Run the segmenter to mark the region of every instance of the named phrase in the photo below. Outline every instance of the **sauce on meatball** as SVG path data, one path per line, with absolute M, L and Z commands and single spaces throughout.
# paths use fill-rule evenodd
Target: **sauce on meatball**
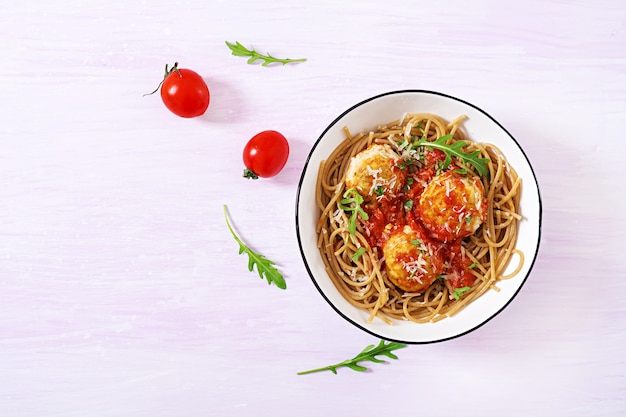
M 449 242 L 472 235 L 484 221 L 486 216 L 487 206 L 483 185 L 479 178 L 460 174 L 454 171 L 448 171 L 433 178 L 422 193 L 419 200 L 418 213 L 421 221 L 434 238 L 444 242 Z
M 406 225 L 389 236 L 383 247 L 383 252 L 385 259 L 385 264 L 388 278 L 398 287 L 405 291 L 419 293 L 429 287 L 443 270 L 443 260 L 438 248 L 428 242 L 426 237 L 420 234 L 418 230 Z

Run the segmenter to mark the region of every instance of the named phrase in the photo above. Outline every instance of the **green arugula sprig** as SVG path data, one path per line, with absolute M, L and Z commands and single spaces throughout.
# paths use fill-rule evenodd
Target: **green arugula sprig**
M 234 44 L 227 41 L 225 43 L 232 52 L 232 55 L 236 56 L 245 57 L 249 57 L 247 63 L 252 64 L 258 60 L 264 61 L 261 66 L 267 66 L 273 63 L 279 63 L 285 65 L 291 63 L 303 62 L 306 61 L 306 58 L 295 59 L 291 59 L 287 58 L 285 59 L 277 58 L 268 53 L 264 55 L 258 52 L 254 49 L 248 49 L 240 43 L 238 41 Z
M 363 197 L 359 194 L 357 190 L 353 188 L 344 191 L 343 198 L 340 202 L 339 207 L 343 210 L 347 212 L 351 212 L 349 220 L 348 229 L 350 234 L 353 235 L 356 233 L 357 223 L 357 214 L 364 220 L 368 220 L 369 218 L 368 214 L 364 211 L 361 205 L 364 201 Z
M 379 345 L 369 345 L 357 355 L 354 358 L 346 360 L 336 364 L 324 367 L 299 372 L 296 374 L 301 375 L 324 371 L 329 371 L 337 375 L 337 369 L 341 367 L 347 367 L 355 371 L 364 372 L 368 370 L 365 366 L 359 365 L 359 362 L 364 361 L 370 361 L 376 363 L 385 363 L 385 360 L 377 358 L 377 356 L 385 356 L 392 359 L 399 359 L 392 351 L 398 349 L 406 347 L 405 344 L 394 342 L 390 342 L 385 345 L 385 340 L 380 340 Z
M 432 142 L 428 141 L 424 135 L 412 145 L 415 147 L 422 146 L 432 149 L 438 149 L 444 152 L 446 156 L 443 166 L 443 169 L 447 169 L 452 161 L 452 157 L 456 157 L 465 163 L 471 164 L 481 176 L 488 176 L 489 172 L 487 164 L 489 159 L 480 157 L 480 151 L 477 150 L 470 153 L 463 151 L 463 149 L 468 143 L 462 140 L 457 141 L 451 144 L 447 144 L 447 141 L 453 136 L 449 134 L 440 137 Z
M 224 215 L 227 226 L 232 235 L 239 245 L 239 254 L 246 253 L 249 258 L 248 267 L 249 271 L 253 271 L 254 264 L 256 265 L 259 276 L 266 279 L 270 286 L 273 282 L 279 289 L 286 289 L 286 283 L 281 273 L 274 267 L 275 263 L 264 256 L 254 251 L 245 244 L 238 236 L 233 229 L 229 220 L 226 205 L 224 205 Z

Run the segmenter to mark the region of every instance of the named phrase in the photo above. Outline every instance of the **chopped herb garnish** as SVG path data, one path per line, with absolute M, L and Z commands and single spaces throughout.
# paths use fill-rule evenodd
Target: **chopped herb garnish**
M 466 175 L 468 173 L 467 168 L 468 167 L 464 166 L 462 168 L 455 170 L 455 174 L 456 173 L 463 175 Z
M 423 136 L 425 134 L 423 128 L 423 122 L 424 122 L 423 120 L 419 122 L 418 125 L 414 126 L 412 126 L 411 130 L 416 129 L 422 133 Z
M 470 224 L 472 220 L 471 215 L 470 217 L 469 215 L 465 217 L 465 220 L 467 224 Z
M 473 269 L 478 266 L 478 262 L 474 262 L 467 268 L 472 269 Z
M 352 256 L 351 259 L 355 261 L 356 261 L 362 257 L 367 251 L 368 250 L 364 247 L 360 247 Z
M 404 192 L 407 192 L 410 188 L 410 186 L 414 184 L 414 178 L 412 177 L 408 177 L 405 184 L 404 189 L 403 187 Z
M 384 194 L 384 187 L 382 185 L 378 185 L 374 190 L 375 194 L 378 196 L 380 196 Z
M 407 166 L 408 165 L 404 162 L 400 162 L 395 165 L 398 169 L 402 170 L 406 170 Z
M 413 200 L 408 200 L 404 202 L 404 209 L 407 211 L 411 210 L 413 206 Z
M 460 300 L 463 295 L 471 289 L 472 288 L 468 286 L 464 286 L 466 287 L 455 288 L 453 293 L 454 297 L 456 300 Z
M 441 174 L 444 168 L 444 161 L 439 160 L 436 164 L 437 169 L 436 170 L 436 175 L 437 175 Z
M 420 246 L 422 242 L 418 239 L 413 239 L 415 240 L 411 240 L 411 243 L 417 246 Z

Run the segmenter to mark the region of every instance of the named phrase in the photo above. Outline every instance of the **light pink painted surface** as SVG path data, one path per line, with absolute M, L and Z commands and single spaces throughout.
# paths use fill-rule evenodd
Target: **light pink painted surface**
M 622 1 L 449 1 L 280 2 L 24 0 L 4 3 L 0 21 L 0 94 L 0 415 L 61 417 L 162 416 L 352 416 L 397 415 L 616 416 L 626 414 L 626 277 L 623 244 L 626 237 L 623 168 L 626 125 L 626 9 Z M 375 340 L 338 317 L 317 293 L 300 259 L 294 227 L 295 190 L 309 149 L 327 124 L 353 103 L 380 92 L 408 88 L 436 90 L 468 100 L 497 118 L 523 146 L 535 168 L 544 202 L 543 241 L 535 268 L 518 297 L 503 313 L 472 334 L 442 344 L 414 346 L 398 351 L 399 360 L 371 367 L 366 375 L 347 370 L 298 377 L 295 372 L 347 359 Z M 158 96 L 141 97 L 159 82 L 164 65 L 176 61 L 203 74 L 211 90 L 213 100 L 205 117 L 187 121 L 167 113 Z M 247 139 L 264 128 L 280 130 L 289 138 L 293 152 L 284 171 L 274 179 L 256 182 L 241 179 L 241 151 Z M 287 279 L 287 292 L 270 287 L 249 271 L 223 221 L 222 205 L 228 204 L 236 228 L 250 245 L 276 262 Z M 280 56 L 309 59 L 302 65 L 264 68 L 231 56 L 223 41 L 237 41 Z

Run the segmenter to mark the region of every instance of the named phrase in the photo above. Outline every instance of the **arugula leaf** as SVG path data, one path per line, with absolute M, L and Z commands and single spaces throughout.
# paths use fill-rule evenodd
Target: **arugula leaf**
M 306 61 L 306 58 L 294 59 L 288 59 L 290 58 L 283 59 L 277 58 L 268 53 L 264 55 L 260 53 L 253 49 L 248 49 L 240 43 L 238 41 L 234 44 L 227 41 L 225 43 L 232 52 L 232 55 L 236 56 L 245 57 L 249 57 L 247 63 L 251 64 L 258 60 L 263 60 L 262 66 L 267 66 L 273 63 L 280 63 L 284 65 L 291 63 L 302 62 Z
M 464 286 L 466 287 L 455 288 L 453 293 L 454 297 L 456 300 L 460 300 L 461 298 L 464 294 L 465 293 L 471 289 L 472 288 L 468 286 Z
M 392 359 L 399 359 L 392 351 L 398 349 L 406 347 L 406 345 L 401 343 L 391 342 L 385 345 L 385 340 L 381 339 L 379 345 L 369 345 L 353 358 L 328 366 L 300 372 L 296 374 L 301 375 L 324 371 L 329 371 L 337 375 L 337 368 L 343 367 L 347 367 L 355 371 L 364 372 L 368 370 L 365 366 L 359 365 L 359 362 L 364 361 L 370 361 L 376 363 L 386 363 L 386 361 L 375 357 L 380 355 L 388 357 Z
M 351 259 L 355 261 L 361 258 L 367 251 L 368 250 L 364 247 L 359 247 L 359 249 L 352 255 Z
M 227 226 L 232 235 L 239 245 L 239 254 L 246 253 L 249 258 L 248 267 L 249 271 L 253 271 L 254 264 L 260 277 L 266 279 L 270 286 L 273 282 L 279 289 L 286 289 L 286 283 L 281 273 L 274 267 L 275 263 L 264 256 L 254 251 L 250 248 L 237 236 L 230 223 L 227 212 L 227 206 L 224 204 L 224 215 Z
M 363 197 L 359 194 L 357 190 L 353 188 L 344 191 L 343 198 L 340 202 L 339 207 L 344 211 L 352 213 L 349 219 L 349 223 L 348 228 L 350 234 L 353 235 L 356 233 L 357 223 L 356 225 L 357 218 L 357 214 L 360 215 L 363 220 L 368 220 L 369 218 L 368 214 L 362 209 L 361 205 L 364 201 Z M 354 206 L 349 205 L 354 203 Z
M 452 161 L 452 157 L 456 157 L 460 159 L 465 163 L 468 163 L 472 165 L 481 176 L 489 176 L 489 171 L 487 165 L 489 158 L 480 158 L 480 151 L 477 150 L 469 154 L 461 149 L 468 145 L 468 142 L 460 140 L 450 144 L 445 143 L 453 136 L 449 134 L 440 137 L 433 142 L 429 142 L 424 135 L 414 146 L 424 146 L 433 149 L 438 149 L 442 151 L 446 154 L 446 158 L 444 162 L 444 169 L 448 167 Z

